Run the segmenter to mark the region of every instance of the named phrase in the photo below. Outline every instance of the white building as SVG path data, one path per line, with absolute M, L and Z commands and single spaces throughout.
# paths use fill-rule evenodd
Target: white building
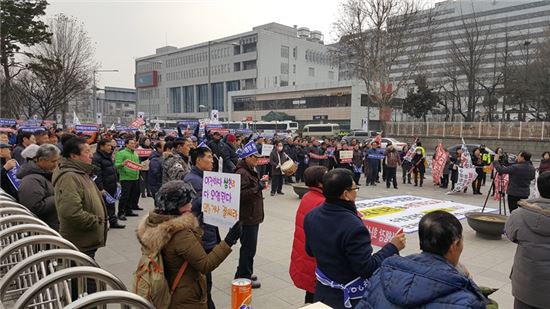
M 168 46 L 157 49 L 155 54 L 136 59 L 137 110 L 145 112 L 146 118 L 175 119 L 201 118 L 211 110 L 219 110 L 221 119 L 228 119 L 228 107 L 227 92 L 232 91 L 271 88 L 280 88 L 338 80 L 338 68 L 330 63 L 329 47 L 324 46 L 322 33 L 304 28 L 290 27 L 275 23 L 254 27 L 251 31 L 182 48 Z M 209 96 L 209 83 L 211 90 Z
M 544 33 L 550 25 L 550 1 L 524 0 L 447 0 L 436 4 L 430 12 L 434 19 L 434 30 L 429 51 L 424 55 L 414 73 L 422 73 L 426 75 L 431 85 L 435 86 L 448 84 L 453 49 L 468 54 L 469 44 L 475 44 L 475 54 L 482 54 L 479 70 L 479 78 L 489 85 L 496 69 L 497 73 L 502 71 L 505 62 L 503 59 L 505 52 L 509 57 L 506 62 L 508 66 L 524 66 L 534 59 L 537 43 L 544 39 Z M 396 65 L 392 66 L 389 80 L 399 80 L 409 69 L 411 63 L 408 56 L 402 56 Z M 414 53 L 419 41 L 420 32 L 425 29 L 418 29 L 417 36 L 410 37 L 408 41 L 409 53 Z M 481 106 L 483 99 L 483 87 L 479 87 L 477 117 L 484 117 L 485 109 Z M 459 73 L 456 79 L 461 81 L 460 90 L 466 91 L 466 76 Z M 498 103 L 496 113 L 502 113 L 502 106 Z M 468 36 L 471 42 L 477 41 L 477 43 L 468 43 Z M 400 95 L 406 95 L 406 89 Z

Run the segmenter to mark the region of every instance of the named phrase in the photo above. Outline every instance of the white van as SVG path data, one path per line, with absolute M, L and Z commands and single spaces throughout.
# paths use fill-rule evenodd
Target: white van
M 304 127 L 302 131 L 302 137 L 331 137 L 339 135 L 340 131 L 340 126 L 337 124 L 311 124 L 304 126 Z

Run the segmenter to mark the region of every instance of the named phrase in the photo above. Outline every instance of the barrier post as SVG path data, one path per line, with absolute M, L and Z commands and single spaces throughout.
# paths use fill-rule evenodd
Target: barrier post
M 478 135 L 478 139 L 482 138 L 481 137 L 482 123 L 480 120 L 479 124 Z
M 463 136 L 463 122 L 461 119 L 460 126 L 460 138 L 464 137 Z
M 522 122 L 520 122 L 519 125 L 519 140 L 521 140 L 522 134 Z
M 544 133 L 545 123 L 543 120 L 541 128 L 541 141 L 545 140 L 544 139 Z
M 502 122 L 499 122 L 498 125 L 498 134 L 497 139 L 500 139 L 501 137 L 501 128 Z
M 446 122 L 444 122 L 443 127 L 443 137 L 447 136 L 446 135 Z

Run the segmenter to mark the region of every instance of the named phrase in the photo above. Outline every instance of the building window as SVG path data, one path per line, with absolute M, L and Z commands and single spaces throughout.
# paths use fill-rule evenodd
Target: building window
M 238 81 L 231 81 L 227 82 L 227 90 L 228 92 L 232 91 L 236 91 L 240 90 L 240 81 L 236 80 Z
M 182 111 L 182 95 L 180 86 L 175 88 L 170 88 L 170 101 L 173 114 L 174 113 L 181 113 Z
M 294 47 L 293 50 L 293 55 L 294 59 L 297 59 L 298 50 L 297 47 Z
M 256 69 L 256 60 L 249 60 L 251 61 L 247 61 L 243 62 L 243 71 L 249 70 Z
M 211 85 L 212 89 L 212 108 L 213 110 L 217 110 L 221 112 L 224 111 L 224 87 L 223 82 L 219 83 L 214 83 Z
M 197 95 L 198 105 L 204 105 L 206 108 L 208 105 L 208 85 L 206 84 L 202 84 L 204 85 L 198 85 L 197 88 Z M 203 109 L 203 111 L 206 111 L 206 109 Z M 199 111 L 201 111 L 200 108 Z
M 182 95 L 183 101 L 183 112 L 188 113 L 195 112 L 194 91 L 194 87 L 192 86 L 185 86 L 187 87 L 183 87 L 183 91 Z
M 289 47 L 287 46 L 281 46 L 281 57 L 284 58 L 289 58 Z
M 334 73 L 333 71 L 329 71 L 328 74 L 328 79 L 330 80 L 334 80 Z
M 281 74 L 285 74 L 288 75 L 289 73 L 289 64 L 287 63 L 281 63 Z
M 308 70 L 308 74 L 310 77 L 314 77 L 315 75 L 315 69 L 311 67 L 310 66 Z
M 280 85 L 282 87 L 284 87 L 289 85 L 289 82 L 285 80 L 282 80 L 281 78 Z
M 293 64 L 293 74 L 296 74 L 296 66 L 297 65 Z

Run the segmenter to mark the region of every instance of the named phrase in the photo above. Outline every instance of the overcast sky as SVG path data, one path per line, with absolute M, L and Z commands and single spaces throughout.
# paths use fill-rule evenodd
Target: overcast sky
M 133 87 L 134 58 L 154 54 L 156 48 L 167 45 L 182 47 L 252 30 L 254 26 L 272 22 L 276 22 L 290 26 L 297 25 L 320 31 L 324 34 L 326 42 L 333 42 L 332 25 L 338 14 L 338 7 L 342 0 L 202 0 L 140 1 L 120 0 L 116 1 L 102 0 L 91 1 L 79 0 L 51 0 L 47 10 L 47 17 L 60 13 L 75 17 L 83 22 L 96 48 L 96 59 L 100 64 L 102 69 L 118 69 L 118 73 L 98 73 L 98 86 Z

